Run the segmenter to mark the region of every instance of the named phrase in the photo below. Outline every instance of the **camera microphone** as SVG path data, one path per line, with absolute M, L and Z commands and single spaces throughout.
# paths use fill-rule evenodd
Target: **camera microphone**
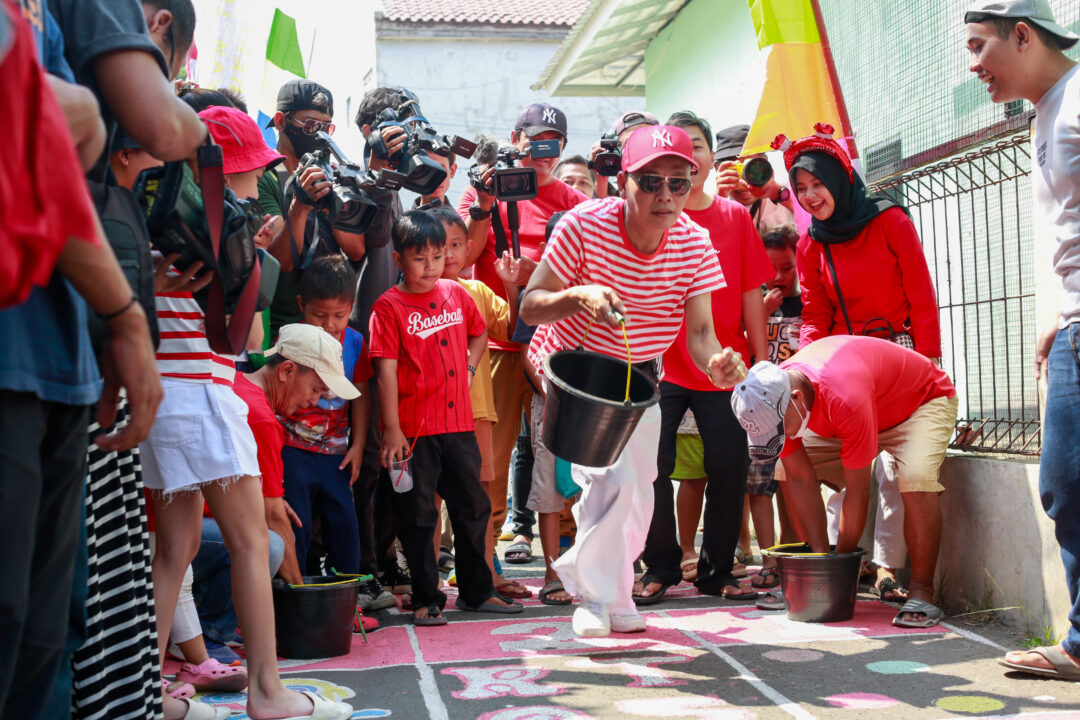
M 486 133 L 478 133 L 475 139 L 477 147 L 475 152 L 473 158 L 476 163 L 490 166 L 494 164 L 496 161 L 500 147 L 500 141 L 493 135 Z

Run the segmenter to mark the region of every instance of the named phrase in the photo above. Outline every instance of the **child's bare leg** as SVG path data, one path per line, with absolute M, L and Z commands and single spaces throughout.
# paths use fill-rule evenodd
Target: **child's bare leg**
M 153 493 L 156 528 L 155 537 L 155 553 L 152 565 L 152 573 L 159 656 L 159 662 L 163 665 L 169 636 L 179 594 L 185 571 L 197 553 L 201 534 L 201 518 L 202 496 L 199 492 L 174 493 L 167 499 L 162 498 L 159 493 Z M 187 704 L 170 697 L 163 692 L 163 711 L 165 719 L 182 718 L 187 710 Z
M 209 659 L 203 636 L 201 634 L 195 637 L 177 644 L 184 656 L 185 662 L 201 665 L 204 662 Z
M 553 561 L 557 558 L 559 550 L 560 524 L 560 512 L 545 513 L 541 512 L 538 516 L 538 522 L 541 546 L 545 564 L 545 584 L 558 578 L 557 573 L 552 566 Z M 569 601 L 573 599 L 566 591 L 557 591 L 547 595 L 552 601 Z
M 776 544 L 775 539 L 775 533 L 772 497 L 764 495 L 747 494 L 754 527 L 757 537 L 759 547 L 763 549 L 772 547 Z M 763 555 L 762 560 L 763 567 L 768 568 L 776 567 L 777 559 Z
M 791 520 L 788 512 L 784 489 L 785 485 L 784 480 L 786 477 L 782 463 L 778 461 L 775 468 L 775 476 L 778 481 L 778 488 L 775 496 L 777 503 L 777 509 L 779 517 L 780 529 L 780 544 L 787 544 L 799 542 L 799 536 Z
M 683 561 L 697 559 L 697 553 L 695 547 L 696 536 L 701 515 L 707 478 L 680 480 L 676 498 L 676 507 L 679 538 Z
M 742 524 L 740 529 L 739 546 L 744 551 L 748 558 L 752 553 L 752 542 L 750 530 L 750 515 L 751 515 L 748 494 L 744 498 L 744 505 L 742 517 Z
M 234 603 L 243 634 L 249 670 L 247 711 L 252 720 L 310 714 L 313 708 L 310 700 L 299 694 L 285 689 L 280 680 L 277 664 L 274 613 L 269 571 L 269 539 L 265 518 L 260 479 L 253 477 L 244 477 L 224 488 L 216 483 L 204 486 L 203 493 L 218 523 L 230 555 Z

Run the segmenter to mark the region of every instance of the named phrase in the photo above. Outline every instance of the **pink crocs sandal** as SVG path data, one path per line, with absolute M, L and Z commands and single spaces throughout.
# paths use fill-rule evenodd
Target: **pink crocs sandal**
M 231 665 L 224 665 L 214 658 L 209 658 L 201 664 L 183 663 L 176 674 L 176 680 L 189 683 L 199 690 L 213 690 L 231 692 L 238 692 L 246 688 L 248 683 L 247 669 L 238 662 Z
M 166 694 L 175 699 L 182 700 L 192 698 L 196 693 L 196 688 L 189 683 L 180 681 L 170 681 L 162 677 L 162 685 Z

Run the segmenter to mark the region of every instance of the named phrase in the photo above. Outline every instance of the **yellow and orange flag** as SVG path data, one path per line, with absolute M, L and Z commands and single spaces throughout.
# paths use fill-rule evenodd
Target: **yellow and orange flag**
M 756 116 L 743 147 L 743 155 L 770 151 L 770 142 L 781 132 L 794 140 L 812 133 L 814 124 L 822 121 L 837 127 L 837 138 L 852 135 L 838 84 L 834 83 L 835 73 L 830 73 L 831 58 L 827 58 L 828 48 L 824 28 L 819 28 L 814 0 L 748 0 L 760 50 L 770 48 L 766 66 L 766 79 Z M 848 149 L 854 158 L 854 142 L 849 140 Z

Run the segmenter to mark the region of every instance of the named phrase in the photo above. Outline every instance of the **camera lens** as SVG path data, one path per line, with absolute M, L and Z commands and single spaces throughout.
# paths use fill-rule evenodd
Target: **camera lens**
M 767 159 L 763 157 L 754 157 L 745 162 L 742 175 L 744 180 L 750 185 L 759 187 L 767 184 L 771 179 L 773 175 L 773 170 L 771 165 Z

